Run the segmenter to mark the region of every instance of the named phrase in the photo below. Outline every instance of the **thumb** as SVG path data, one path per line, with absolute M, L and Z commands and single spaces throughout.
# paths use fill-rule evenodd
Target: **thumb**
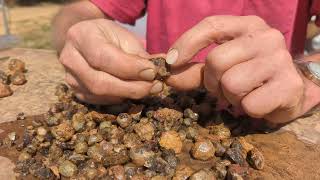
M 263 21 L 258 18 L 250 16 L 213 16 L 205 18 L 196 25 L 181 35 L 175 42 L 168 51 L 166 59 L 167 63 L 172 65 L 173 67 L 177 67 L 187 63 L 201 50 L 206 47 L 214 43 L 221 44 L 225 42 L 241 36 L 247 33 L 256 29 L 263 29 L 267 27 L 267 26 Z

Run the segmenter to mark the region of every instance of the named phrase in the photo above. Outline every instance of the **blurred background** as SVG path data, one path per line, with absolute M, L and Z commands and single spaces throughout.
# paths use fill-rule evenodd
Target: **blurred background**
M 27 48 L 48 49 L 52 49 L 51 41 L 50 36 L 51 28 L 50 24 L 52 19 L 64 2 L 60 0 L 45 1 L 41 0 L 6 0 L 5 2 L 7 6 L 7 15 L 11 34 L 15 35 L 20 38 L 20 42 L 15 46 L 20 47 Z M 3 35 L 5 34 L 4 21 L 2 16 L 0 23 L 0 28 L 1 26 L 0 34 Z M 1 17 L 3 14 L 1 11 Z
M 51 23 L 52 19 L 58 11 L 64 4 L 70 3 L 73 1 L 67 0 L 68 1 L 62 0 L 5 0 L 6 7 L 3 7 L 0 2 L 0 10 L 5 9 L 7 16 L 10 32 L 14 36 L 19 38 L 19 42 L 14 46 L 17 47 L 25 48 L 48 49 L 53 49 L 51 42 Z M 145 36 L 146 22 L 146 16 L 137 21 L 135 27 L 124 25 L 143 39 Z M 0 15 L 0 41 L 6 33 L 5 30 L 5 26 L 3 17 L 3 13 L 1 10 Z
M 0 4 L 0 10 L 6 10 L 10 33 L 14 35 L 14 38 L 10 37 L 9 38 L 10 41 L 16 41 L 16 37 L 20 40 L 15 45 L 15 47 L 27 48 L 44 49 L 53 49 L 51 42 L 51 21 L 62 5 L 69 3 L 76 0 L 0 0 L 0 1 L 5 1 L 6 7 Z M 308 28 L 308 32 L 306 46 L 306 53 L 320 50 L 320 32 L 319 28 L 314 25 L 314 23 L 310 23 Z M 124 25 L 125 26 L 142 38 L 144 38 L 146 33 L 145 31 L 146 27 L 146 16 L 136 22 L 135 27 Z M 4 13 L 0 12 L 1 19 L 0 24 L 0 42 L 1 40 L 1 35 L 3 39 L 8 39 L 7 37 L 3 37 L 6 33 L 6 30 L 4 24 L 3 14 Z M 1 48 L 1 41 L 0 43 L 0 50 Z

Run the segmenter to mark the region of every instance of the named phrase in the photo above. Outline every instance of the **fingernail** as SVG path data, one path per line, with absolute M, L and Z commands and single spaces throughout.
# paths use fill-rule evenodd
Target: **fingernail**
M 166 62 L 169 64 L 174 64 L 177 60 L 179 53 L 178 55 L 178 50 L 176 49 L 171 49 L 168 53 L 166 58 Z
M 162 91 L 163 87 L 163 84 L 159 81 L 157 81 L 152 87 L 150 91 L 150 94 L 156 94 Z
M 139 75 L 140 77 L 145 80 L 149 81 L 154 80 L 154 79 L 156 75 L 155 71 L 152 69 L 147 69 L 142 71 L 139 73 Z

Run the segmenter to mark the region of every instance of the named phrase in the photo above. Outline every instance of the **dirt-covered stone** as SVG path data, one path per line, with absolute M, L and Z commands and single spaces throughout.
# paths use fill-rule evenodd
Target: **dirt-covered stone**
M 175 131 L 165 131 L 167 132 L 163 132 L 160 138 L 159 145 L 160 143 L 160 146 L 166 149 L 170 149 L 174 150 L 175 153 L 180 153 L 182 149 L 182 141 L 179 134 Z
M 205 180 L 203 179 L 210 180 L 214 180 L 216 179 L 214 173 L 213 174 L 212 170 L 208 169 L 202 169 L 198 171 L 193 174 L 189 179 L 192 180 Z
M 215 149 L 213 145 L 209 140 L 204 140 L 206 141 L 199 141 L 194 144 L 191 151 L 192 155 L 195 159 L 203 160 L 204 161 L 214 157 Z
M 184 165 L 181 165 L 177 167 L 175 175 L 173 178 L 173 180 L 187 180 L 195 171 L 195 170 L 188 166 Z
M 254 168 L 258 170 L 259 170 L 263 169 L 264 165 L 264 160 L 265 162 L 263 154 L 258 150 L 258 149 L 254 148 L 248 152 L 248 154 L 247 159 L 250 165 Z
M 30 174 L 34 177 L 44 179 L 57 178 L 84 179 L 147 179 L 160 180 L 164 179 L 185 180 L 238 178 L 246 178 L 249 174 L 249 165 L 258 170 L 262 169 L 264 165 L 264 159 L 261 153 L 252 145 L 240 137 L 231 137 L 231 132 L 227 125 L 224 125 L 223 120 L 208 122 L 203 120 L 216 113 L 208 101 L 208 97 L 199 91 L 181 94 L 177 93 L 166 96 L 153 96 L 145 99 L 128 101 L 124 104 L 104 106 L 95 106 L 81 103 L 75 99 L 71 90 L 66 86 L 60 83 L 56 92 L 59 102 L 52 105 L 42 119 L 34 119 L 31 124 L 25 127 L 25 132 L 20 140 L 14 131 L 4 138 L 3 143 L 8 148 L 13 147 L 20 152 L 17 164 L 17 172 L 24 176 Z M 233 165 L 238 164 L 242 166 Z

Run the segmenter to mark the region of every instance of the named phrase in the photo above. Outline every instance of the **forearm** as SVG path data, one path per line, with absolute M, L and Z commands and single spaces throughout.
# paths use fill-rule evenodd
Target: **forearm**
M 64 45 L 67 32 L 70 27 L 79 22 L 82 21 L 93 19 L 103 18 L 112 19 L 109 17 L 105 16 L 103 12 L 93 4 L 91 2 L 87 1 L 83 1 L 75 3 L 66 6 L 62 8 L 58 14 L 57 14 L 52 23 L 53 27 L 53 43 L 59 54 Z

